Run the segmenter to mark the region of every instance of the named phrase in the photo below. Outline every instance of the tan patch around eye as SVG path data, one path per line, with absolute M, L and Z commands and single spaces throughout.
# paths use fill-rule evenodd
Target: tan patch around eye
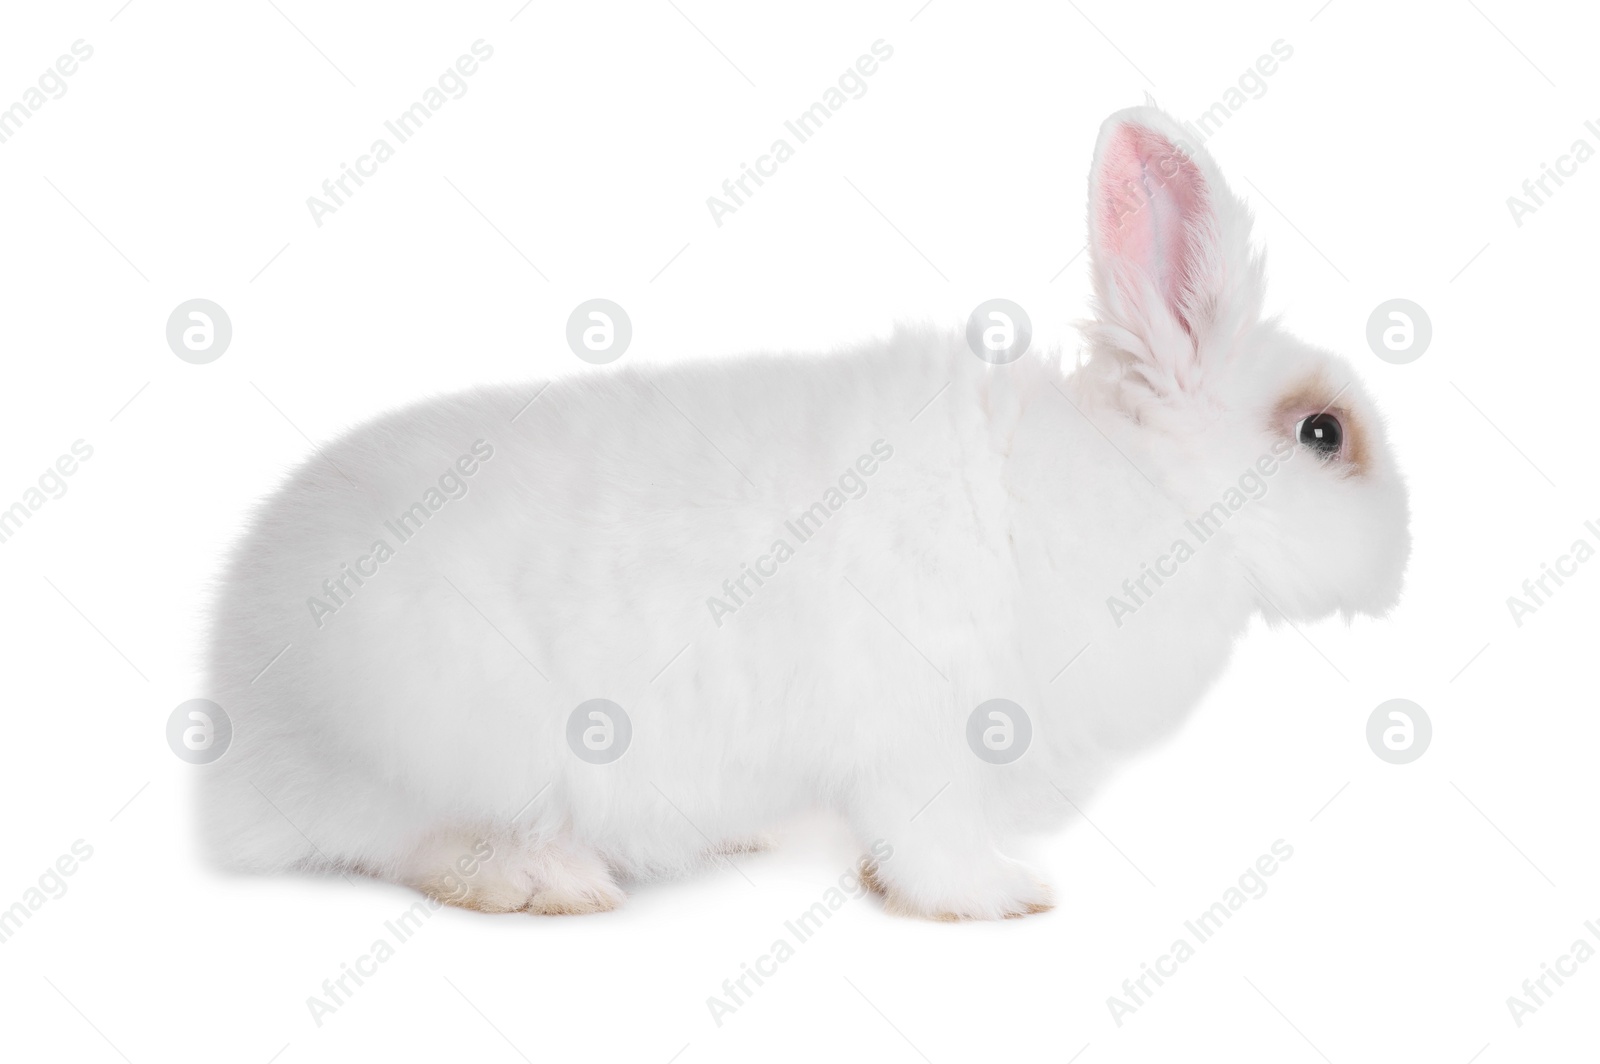
M 1291 431 L 1300 419 L 1321 412 L 1330 413 L 1338 419 L 1344 434 L 1343 447 L 1337 461 L 1345 475 L 1357 476 L 1364 475 L 1369 471 L 1370 447 L 1364 423 L 1350 408 L 1341 403 L 1342 389 L 1329 386 L 1326 378 L 1319 374 L 1299 385 L 1283 396 L 1275 407 L 1272 427 L 1274 432 Z

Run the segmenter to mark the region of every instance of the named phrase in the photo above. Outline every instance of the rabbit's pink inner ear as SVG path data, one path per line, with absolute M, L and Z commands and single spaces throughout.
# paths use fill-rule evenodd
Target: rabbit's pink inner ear
M 1142 292 L 1139 274 L 1160 293 L 1168 309 L 1188 328 L 1181 306 L 1196 286 L 1198 268 L 1195 240 L 1203 231 L 1210 208 L 1203 176 L 1194 161 L 1182 150 L 1151 129 L 1131 124 L 1118 128 L 1105 148 L 1099 179 L 1099 202 L 1095 210 L 1099 243 L 1125 296 L 1138 306 Z

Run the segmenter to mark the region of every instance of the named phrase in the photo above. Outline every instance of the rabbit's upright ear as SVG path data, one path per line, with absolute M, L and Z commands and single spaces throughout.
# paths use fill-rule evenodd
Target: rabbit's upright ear
M 1116 113 L 1102 125 L 1090 180 L 1089 241 L 1099 317 L 1094 330 L 1103 342 L 1133 360 L 1139 373 L 1158 395 L 1199 390 L 1208 360 L 1225 357 L 1229 340 L 1259 319 L 1263 292 L 1262 264 L 1251 249 L 1249 211 L 1228 189 L 1212 160 L 1175 121 L 1151 106 Z

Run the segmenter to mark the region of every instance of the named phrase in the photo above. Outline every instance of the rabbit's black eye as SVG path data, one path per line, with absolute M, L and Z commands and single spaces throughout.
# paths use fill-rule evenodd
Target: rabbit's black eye
M 1322 457 L 1334 457 L 1340 452 L 1343 436 L 1342 428 L 1336 417 L 1326 413 L 1320 413 L 1301 420 L 1296 428 L 1296 434 L 1299 442 L 1312 450 Z

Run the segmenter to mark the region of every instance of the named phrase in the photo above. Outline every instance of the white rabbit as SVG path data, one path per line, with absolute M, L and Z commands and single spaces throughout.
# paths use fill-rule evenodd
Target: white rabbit
M 1002 848 L 1019 834 L 1060 823 L 1097 783 L 1109 758 L 1169 733 L 1224 667 L 1232 643 L 1256 611 L 1297 619 L 1384 612 L 1397 600 L 1409 549 L 1407 498 L 1376 411 L 1347 364 L 1262 320 L 1263 264 L 1250 245 L 1248 211 L 1175 122 L 1149 106 L 1116 113 L 1102 127 L 1090 180 L 1089 235 L 1097 313 L 1082 366 L 1069 374 L 1057 352 L 1000 365 L 975 357 L 961 333 L 914 329 L 824 357 L 771 356 L 603 371 L 524 389 L 486 389 L 420 404 L 374 421 L 327 446 L 268 501 L 230 561 L 215 612 L 208 683 L 235 726 L 231 749 L 205 771 L 201 823 L 210 852 L 230 868 L 359 870 L 487 911 L 593 912 L 619 904 L 622 882 L 686 870 L 811 807 L 837 809 L 873 856 L 864 878 L 896 912 L 946 918 L 997 918 L 1048 909 L 1050 888 Z

